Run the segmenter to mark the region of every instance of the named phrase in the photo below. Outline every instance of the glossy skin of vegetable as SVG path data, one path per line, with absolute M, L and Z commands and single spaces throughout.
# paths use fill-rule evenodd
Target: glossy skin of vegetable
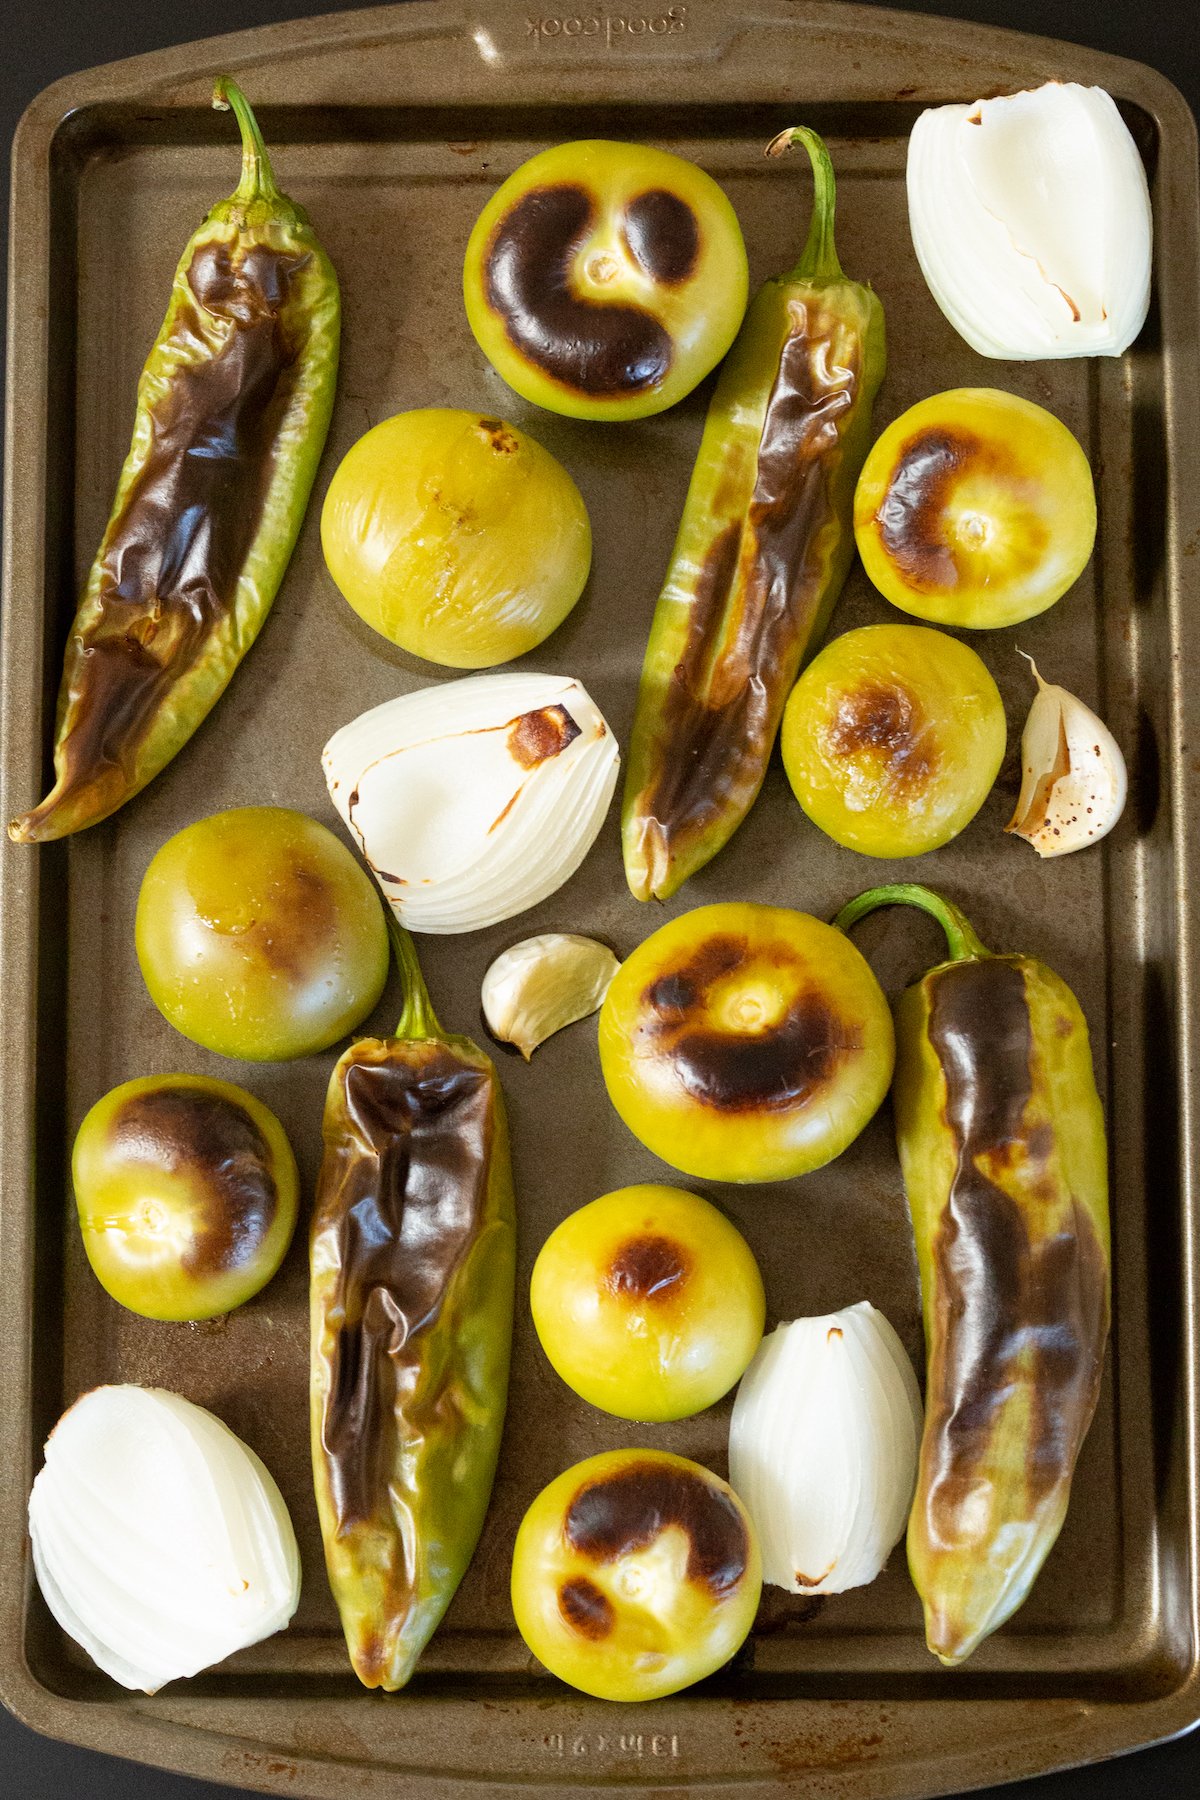
M 1003 703 L 989 671 L 972 649 L 943 633 L 923 627 L 885 624 L 849 631 L 827 645 L 802 674 L 786 707 L 781 734 L 782 756 L 792 790 L 808 817 L 839 844 L 869 856 L 892 858 L 912 856 L 937 848 L 960 833 L 980 809 L 999 772 L 1007 744 Z
M 1096 504 L 1091 470 L 1079 442 L 1054 415 L 1031 402 L 1000 390 L 965 388 L 933 395 L 909 409 L 882 433 L 863 466 L 854 501 L 854 532 L 865 570 L 884 597 L 905 612 L 947 627 L 990 629 L 1018 623 L 1046 610 L 1076 581 L 1090 558 L 1096 531 Z
M 1099 1393 L 1110 1314 L 1110 1244 L 1105 1133 L 1085 1020 L 1071 989 L 1045 965 L 1026 955 L 990 955 L 957 909 L 924 888 L 900 884 L 861 895 L 838 915 L 846 929 L 875 906 L 906 902 L 934 914 L 946 931 L 950 955 L 902 995 L 896 1010 L 898 1053 L 893 1099 L 897 1141 L 912 1218 L 921 1280 L 927 1357 L 926 1410 L 917 1488 L 908 1529 L 909 1567 L 924 1606 L 928 1647 L 947 1665 L 959 1664 L 1024 1602 L 1065 1518 L 1074 1466 Z
M 591 140 L 558 145 L 531 158 L 503 183 L 480 214 L 467 245 L 463 296 L 472 332 L 495 370 L 525 399 L 550 410 L 589 420 L 629 420 L 660 412 L 685 396 L 719 362 L 735 336 L 746 306 L 748 275 L 744 243 L 735 212 L 721 188 L 695 164 L 643 145 Z
M 647 1148 L 676 1168 L 703 1179 L 746 1182 L 786 1179 L 822 1166 L 841 1153 L 866 1125 L 887 1092 L 894 1060 L 893 1026 L 886 1000 L 866 962 L 841 934 L 806 913 L 746 903 L 726 903 L 693 910 L 663 926 L 636 949 L 616 975 L 600 1012 L 600 1061 L 610 1100 L 625 1123 Z
M 536 1497 L 518 1529 L 512 1566 L 512 1601 L 518 1627 L 530 1651 L 557 1677 L 592 1696 L 615 1701 L 649 1700 L 675 1692 L 718 1670 L 739 1649 L 752 1627 L 761 1592 L 761 1564 L 756 1536 L 743 1504 L 724 1481 L 694 1462 L 659 1451 L 630 1448 L 595 1456 L 565 1471 Z
M 83 1242 L 94 1273 L 111 1297 L 134 1312 L 158 1320 L 198 1320 L 226 1313 L 255 1295 L 275 1274 L 290 1244 L 296 1222 L 298 1186 L 295 1160 L 282 1126 L 268 1108 L 239 1086 L 199 1076 L 169 1075 L 135 1079 L 112 1089 L 89 1110 L 75 1139 L 72 1161 L 73 1186 Z
M 235 84 L 222 76 L 213 103 L 233 106 L 243 135 L 243 176 L 233 196 L 215 206 L 186 246 L 175 273 L 167 314 L 140 378 L 134 430 L 107 527 L 68 638 L 56 725 L 53 788 L 36 808 L 8 824 L 9 836 L 22 843 L 57 838 L 104 819 L 146 785 L 184 745 L 220 697 L 267 616 L 298 535 L 332 411 L 338 361 L 340 308 L 337 278 L 302 209 L 279 193 L 252 112 Z
M 492 1063 L 468 1039 L 443 1033 L 431 1008 L 410 938 L 397 925 L 392 929 L 406 986 L 405 1008 L 394 1038 L 359 1040 L 345 1052 L 332 1073 L 325 1109 L 324 1144 L 311 1235 L 311 1438 L 316 1496 L 329 1578 L 355 1672 L 364 1685 L 392 1691 L 404 1686 L 470 1563 L 488 1506 L 505 1412 L 514 1299 L 515 1211 L 504 1103 Z
M 370 879 L 343 844 L 315 820 L 284 808 L 248 807 L 212 815 L 184 828 L 159 849 L 148 867 L 139 892 L 135 925 L 137 957 L 152 1000 L 175 1028 L 204 1047 L 245 1061 L 286 1060 L 326 1048 L 355 1028 L 377 1004 L 388 974 L 387 930 L 382 907 Z
M 854 484 L 870 442 L 872 401 L 885 371 L 883 312 L 873 292 L 843 276 L 834 246 L 834 175 L 827 153 L 816 133 L 782 133 L 779 148 L 794 137 L 810 151 L 816 183 L 812 224 L 804 253 L 792 272 L 767 282 L 753 302 L 713 395 L 669 569 L 655 611 L 641 678 L 626 771 L 622 824 L 625 871 L 636 898 L 666 898 L 722 848 L 748 812 L 760 789 L 788 694 L 808 649 L 824 630 L 853 556 L 851 519 Z
M 438 664 L 467 669 L 484 669 L 527 653 L 553 632 L 575 605 L 587 580 L 591 555 L 591 529 L 582 496 L 566 470 L 533 437 L 497 419 L 447 408 L 425 408 L 397 415 L 372 428 L 347 451 L 327 490 L 320 523 L 328 571 L 346 599 L 367 624 L 404 650 Z
M 562 1379 L 587 1402 L 619 1417 L 645 1422 L 685 1418 L 715 1403 L 739 1380 L 761 1340 L 765 1315 L 764 1287 L 753 1254 L 736 1228 L 709 1202 L 678 1188 L 643 1183 L 608 1194 L 569 1215 L 546 1240 L 533 1269 L 530 1306 L 542 1348 Z

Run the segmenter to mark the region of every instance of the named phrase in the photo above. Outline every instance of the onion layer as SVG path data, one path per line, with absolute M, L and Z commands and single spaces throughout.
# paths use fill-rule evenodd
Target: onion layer
M 599 831 L 615 787 L 619 758 L 615 739 L 580 682 L 564 676 L 507 672 L 464 679 L 397 698 L 367 712 L 335 734 L 324 749 L 323 764 L 329 792 L 400 922 L 413 931 L 442 934 L 472 931 L 502 921 L 541 902 L 575 873 Z
M 287 1626 L 299 1601 L 301 1569 L 293 1527 L 278 1488 L 260 1459 L 211 1413 L 163 1389 L 108 1385 L 84 1394 L 58 1421 L 45 1447 L 45 1461 L 29 1498 L 29 1524 L 35 1572 L 46 1603 L 62 1628 L 85 1648 L 96 1664 L 121 1685 L 154 1694 L 165 1683 L 197 1672 Z
M 785 1323 L 764 1339 L 739 1388 L 731 1422 L 730 1473 L 732 1486 L 745 1503 L 761 1540 L 764 1580 L 796 1593 L 836 1593 L 874 1580 L 903 1532 L 915 1486 L 922 1419 L 920 1394 L 910 1361 L 889 1321 L 866 1301 L 837 1313 Z
M 911 135 L 907 169 L 909 216 L 914 248 L 932 295 L 951 324 L 982 355 L 1015 361 L 1122 353 L 1145 323 L 1150 299 L 1152 219 L 1146 175 L 1136 146 L 1112 98 L 1101 88 L 1051 81 L 1032 91 L 928 110 L 919 117 Z

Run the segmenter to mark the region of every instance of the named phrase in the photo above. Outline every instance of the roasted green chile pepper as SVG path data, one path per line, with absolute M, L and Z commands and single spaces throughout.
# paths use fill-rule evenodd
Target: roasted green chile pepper
M 928 1647 L 946 1664 L 958 1664 L 1023 1603 L 1064 1521 L 1075 1462 L 1097 1402 L 1110 1315 L 1110 1248 L 1105 1131 L 1084 1016 L 1070 988 L 1045 965 L 1025 955 L 990 955 L 956 907 L 924 887 L 902 884 L 873 889 L 848 904 L 834 922 L 845 930 L 879 905 L 909 904 L 931 913 L 945 929 L 950 955 L 905 992 L 896 1007 L 897 1061 L 893 1098 L 897 1141 L 913 1223 L 922 1290 L 927 1362 L 925 1427 L 908 1538 L 909 1567 L 924 1605 Z
M 354 1670 L 365 1685 L 393 1691 L 405 1685 L 469 1565 L 487 1510 L 504 1419 L 514 1302 L 515 1213 L 504 1105 L 493 1065 L 467 1038 L 445 1034 L 436 1020 L 408 934 L 392 927 L 406 989 L 405 1009 L 394 1038 L 357 1040 L 342 1056 L 331 1075 L 324 1120 L 324 1149 L 311 1234 L 311 1429 L 315 1487 L 328 1572 Z
M 768 281 L 753 301 L 720 376 L 708 415 L 672 559 L 656 609 L 642 674 L 630 747 L 623 811 L 623 845 L 627 880 L 637 899 L 666 898 L 722 848 L 747 813 L 761 786 L 786 700 L 806 653 L 822 634 L 853 557 L 852 512 L 855 483 L 870 443 L 872 403 L 885 369 L 883 309 L 873 292 L 843 276 L 834 245 L 835 181 L 828 153 L 816 133 L 798 127 L 774 139 L 769 154 L 803 142 L 813 164 L 816 200 L 804 255 L 790 273 Z
M 214 106 L 233 106 L 243 137 L 242 177 L 233 195 L 216 205 L 189 241 L 176 270 L 167 315 L 140 378 L 134 429 L 109 521 L 69 636 L 58 706 L 52 788 L 40 804 L 8 825 L 9 836 L 20 843 L 56 839 L 106 818 L 148 783 L 182 747 L 216 703 L 265 620 L 297 537 L 329 423 L 337 372 L 340 309 L 337 279 L 301 208 L 279 193 L 255 118 L 238 88 L 224 76 L 215 84 Z

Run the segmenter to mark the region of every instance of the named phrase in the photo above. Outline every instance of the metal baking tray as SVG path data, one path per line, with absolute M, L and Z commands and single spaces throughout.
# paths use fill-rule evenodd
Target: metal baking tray
M 236 180 L 235 133 L 207 104 L 214 72 L 233 71 L 256 103 L 283 187 L 306 206 L 342 277 L 345 357 L 332 432 L 305 530 L 270 620 L 217 712 L 149 790 L 105 824 L 41 851 L 3 846 L 0 1276 L 0 1695 L 29 1725 L 67 1740 L 262 1791 L 326 1797 L 697 1792 L 931 1795 L 1101 1757 L 1183 1731 L 1200 1719 L 1197 1406 L 1196 957 L 1187 896 L 1200 892 L 1200 439 L 1200 262 L 1195 125 L 1178 91 L 1151 69 L 1047 40 L 820 0 L 616 0 L 563 12 L 555 0 L 438 0 L 250 31 L 70 76 L 33 102 L 15 140 L 5 525 L 3 816 L 42 792 L 63 640 L 128 441 L 136 384 L 186 232 Z M 507 1435 L 489 1523 L 469 1575 L 408 1692 L 368 1696 L 350 1673 L 325 1580 L 308 1468 L 305 1232 L 269 1289 L 227 1320 L 197 1327 L 147 1323 L 110 1303 L 88 1271 L 73 1216 L 67 1150 L 84 1111 L 111 1083 L 168 1068 L 241 1078 L 285 1120 L 311 1193 L 330 1055 L 275 1067 L 234 1068 L 174 1035 L 145 995 L 133 953 L 133 897 L 151 853 L 184 821 L 236 803 L 283 802 L 335 824 L 317 759 L 329 733 L 368 704 L 444 675 L 391 650 L 352 615 L 323 571 L 318 500 L 335 462 L 366 426 L 404 407 L 444 403 L 498 412 L 530 428 L 578 477 L 595 523 L 595 573 L 576 613 L 530 662 L 582 676 L 624 742 L 647 629 L 697 445 L 708 390 L 637 426 L 588 426 L 529 409 L 489 371 L 466 328 L 458 282 L 468 229 L 494 184 L 538 147 L 578 135 L 647 138 L 698 160 L 728 188 L 745 228 L 755 280 L 790 264 L 806 228 L 810 188 L 801 162 L 765 163 L 765 141 L 799 119 L 828 135 L 839 175 L 839 243 L 846 270 L 877 285 L 887 312 L 891 367 L 875 414 L 880 427 L 921 395 L 956 384 L 1002 385 L 1049 405 L 1082 438 L 1096 470 L 1102 526 L 1092 567 L 1059 606 L 1020 629 L 975 637 L 1009 707 L 1010 757 L 999 787 L 965 835 L 920 864 L 921 876 L 965 902 L 985 942 L 1040 954 L 1074 986 L 1089 1017 L 1112 1136 L 1116 1301 L 1109 1365 L 1065 1528 L 1025 1609 L 954 1674 L 928 1656 L 902 1550 L 874 1586 L 820 1603 L 769 1592 L 752 1640 L 728 1670 L 680 1697 L 628 1709 L 581 1698 L 533 1665 L 511 1623 L 506 1581 L 515 1521 L 544 1482 L 577 1457 L 628 1442 L 661 1444 L 724 1469 L 729 1404 L 674 1427 L 629 1427 L 590 1410 L 559 1382 L 538 1350 L 521 1290 Z M 23 1511 L 44 1438 L 63 1407 L 93 1383 L 159 1382 L 213 1408 L 256 1448 L 281 1483 L 300 1537 L 306 1580 L 290 1631 L 152 1699 L 117 1690 L 58 1631 L 32 1585 Z M 1122 359 L 996 366 L 964 347 L 927 295 L 908 240 L 903 175 L 907 132 L 921 107 L 1036 84 L 1052 76 L 1102 84 L 1119 100 L 1149 166 L 1157 228 L 1154 310 L 1137 347 Z M 887 1109 L 842 1159 L 797 1183 L 708 1189 L 760 1254 L 772 1320 L 868 1298 L 888 1312 L 920 1366 L 919 1291 Z M 603 1098 L 592 1029 L 578 1026 L 523 1063 L 503 1061 L 519 1188 L 521 1283 L 552 1224 L 601 1191 L 663 1171 L 627 1134 Z M 1048 866 L 999 830 L 1012 799 L 1029 678 L 1018 647 L 1104 712 L 1130 755 L 1135 801 L 1104 847 Z M 777 766 L 734 843 L 664 911 L 740 896 L 828 912 L 889 869 L 837 848 L 807 826 Z M 534 914 L 473 937 L 420 944 L 438 1012 L 455 1028 L 478 1032 L 479 978 L 496 951 L 533 928 L 587 929 L 626 953 L 662 918 L 625 893 L 615 812 L 581 873 Z M 933 956 L 933 928 L 888 914 L 860 936 L 892 992 Z M 839 604 L 839 629 L 890 615 L 858 570 Z M 399 1013 L 394 982 L 370 1025 L 386 1031 Z

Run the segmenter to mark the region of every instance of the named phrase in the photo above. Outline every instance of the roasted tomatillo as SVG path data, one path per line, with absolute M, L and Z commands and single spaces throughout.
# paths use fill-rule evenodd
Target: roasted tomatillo
M 922 886 L 880 886 L 848 903 L 836 921 L 845 930 L 878 906 L 906 903 L 934 915 L 945 931 L 950 955 L 904 992 L 896 1008 L 897 1063 L 892 1106 L 921 1279 L 927 1367 L 924 1435 L 908 1535 L 909 1567 L 924 1606 L 928 1647 L 947 1665 L 961 1662 L 1023 1603 L 1065 1519 L 1075 1462 L 1097 1403 L 1109 1323 L 1110 1246 L 1105 1132 L 1084 1016 L 1073 993 L 1054 972 L 1028 955 L 988 953 L 958 908 Z
M 842 934 L 803 912 L 746 903 L 727 903 L 700 908 L 668 922 L 638 947 L 616 974 L 600 1012 L 600 1062 L 611 1101 L 627 1126 L 656 1156 L 689 1174 L 711 1180 L 751 1182 L 790 1178 L 820 1167 L 842 1152 L 870 1120 L 886 1093 L 893 1068 L 894 1038 L 888 1005 L 867 963 Z
M 671 1694 L 715 1672 L 735 1654 L 751 1629 L 761 1594 L 761 1560 L 755 1532 L 744 1506 L 727 1483 L 691 1460 L 657 1450 L 627 1449 L 594 1456 L 559 1475 L 531 1504 L 517 1533 L 512 1566 L 512 1603 L 519 1630 L 532 1653 L 556 1676 L 590 1695 L 613 1701 L 648 1700 Z
M 123 1306 L 146 1317 L 163 1320 L 197 1320 L 228 1312 L 254 1295 L 272 1278 L 287 1250 L 296 1223 L 298 1186 L 295 1159 L 280 1123 L 266 1106 L 239 1086 L 201 1076 L 167 1075 L 130 1080 L 110 1091 L 89 1110 L 75 1139 L 72 1161 L 74 1191 L 84 1245 L 93 1271 L 108 1293 Z
M 387 930 L 381 904 L 369 877 L 346 848 L 327 828 L 305 815 L 278 807 L 248 807 L 211 815 L 184 828 L 162 846 L 149 865 L 139 891 L 135 925 L 137 956 L 152 999 L 174 1028 L 206 1048 L 243 1060 L 286 1060 L 326 1048 L 355 1028 L 380 999 L 388 968 Z
M 867 456 L 854 497 L 854 531 L 865 571 L 886 599 L 907 613 L 946 626 L 989 629 L 1018 623 L 1046 610 L 1077 580 L 1091 556 L 1096 530 L 1096 502 L 1090 466 L 1076 438 L 1051 412 L 1018 396 L 991 388 L 961 388 L 934 395 L 911 407 L 885 430 Z
M 979 656 L 968 646 L 942 632 L 919 626 L 885 624 L 860 628 L 833 639 L 804 670 L 787 704 L 781 732 L 782 755 L 791 787 L 807 816 L 836 842 L 866 855 L 894 858 L 916 855 L 941 846 L 962 831 L 980 809 L 998 774 L 1006 748 L 1005 710 L 996 684 Z
M 525 654 L 553 632 L 578 600 L 588 576 L 591 553 L 590 523 L 582 497 L 566 469 L 529 435 L 497 419 L 449 408 L 422 408 L 397 415 L 373 427 L 349 449 L 332 477 L 322 509 L 321 538 L 329 573 L 350 605 L 376 631 L 413 655 L 456 668 L 483 669 Z
M 481 213 L 469 239 L 464 270 L 464 298 L 471 329 L 494 368 L 525 399 L 556 412 L 593 420 L 628 420 L 659 412 L 684 397 L 725 354 L 741 322 L 748 291 L 747 255 L 735 212 L 721 188 L 699 166 L 671 154 L 637 144 L 590 140 L 560 145 L 532 157 L 502 184 Z
M 531 1310 L 542 1347 L 559 1375 L 586 1401 L 620 1417 L 643 1421 L 672 1420 L 689 1416 L 715 1403 L 741 1378 L 761 1339 L 766 1310 L 762 1280 L 749 1245 L 728 1219 L 706 1200 L 678 1188 L 643 1183 L 605 1195 L 569 1215 L 548 1238 L 535 1263 L 531 1284 Z

